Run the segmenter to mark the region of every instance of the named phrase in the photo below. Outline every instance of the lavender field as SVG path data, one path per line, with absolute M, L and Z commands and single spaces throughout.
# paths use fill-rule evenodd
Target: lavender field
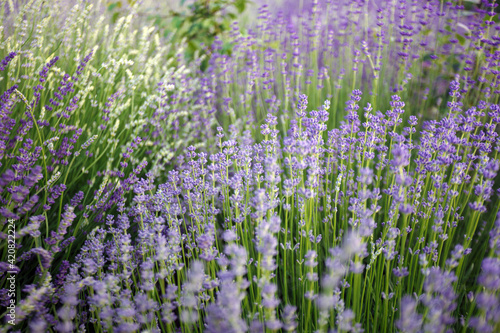
M 0 0 L 0 332 L 210 332 L 214 333 L 273 332 L 436 332 L 500 332 L 500 8 L 495 0 L 294 0 L 270 1 L 225 0 L 157 1 L 57 0 Z

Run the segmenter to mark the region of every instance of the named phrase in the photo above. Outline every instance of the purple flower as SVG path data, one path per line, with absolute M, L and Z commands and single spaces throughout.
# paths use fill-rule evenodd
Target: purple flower
M 0 71 L 4 71 L 7 66 L 9 63 L 17 54 L 16 52 L 11 52 L 3 59 L 2 60 L 0 64 Z
M 392 150 L 393 158 L 391 161 L 391 164 L 395 169 L 407 167 L 410 162 L 410 154 L 406 147 L 398 145 L 394 145 Z
M 298 111 L 297 112 L 297 117 L 302 118 L 306 116 L 306 114 L 305 110 L 307 109 L 308 101 L 307 95 L 303 94 L 301 94 L 298 101 L 297 106 Z
M 404 296 L 401 301 L 401 305 L 400 318 L 396 322 L 396 326 L 401 332 L 414 333 L 420 332 L 422 327 L 423 321 L 422 315 L 417 312 L 417 301 L 413 297 L 409 296 Z

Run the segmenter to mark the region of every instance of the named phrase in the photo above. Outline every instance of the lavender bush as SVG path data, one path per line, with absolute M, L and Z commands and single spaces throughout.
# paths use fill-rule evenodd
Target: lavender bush
M 69 17 L 61 21 L 59 9 L 34 0 L 21 9 L 1 5 L 6 14 L 3 24 L 1 99 L 1 177 L 3 240 L 10 220 L 16 224 L 18 258 L 13 269 L 7 259 L 7 244 L 2 245 L 2 306 L 8 305 L 6 272 L 16 269 L 19 286 L 16 325 L 5 322 L 1 330 L 128 332 L 449 332 L 496 332 L 500 330 L 500 161 L 498 68 L 500 31 L 493 0 L 466 7 L 459 1 L 306 1 L 300 15 L 284 11 L 274 14 L 262 6 L 255 24 L 244 28 L 235 23 L 231 32 L 210 47 L 207 71 L 198 72 L 203 56 L 184 64 L 181 46 L 160 38 L 154 28 L 143 27 L 136 5 L 129 8 L 131 14 L 110 26 L 102 3 L 77 2 Z M 168 48 L 179 48 L 179 56 L 163 64 Z M 228 43 L 232 45 L 231 57 L 221 50 Z
M 147 165 L 155 165 L 162 171 L 178 147 L 186 146 L 195 139 L 195 132 L 207 132 L 207 118 L 196 99 L 190 97 L 198 87 L 194 74 L 200 65 L 183 63 L 182 44 L 174 46 L 179 55 L 169 61 L 178 63 L 176 67 L 162 61 L 164 55 L 174 47 L 168 41 L 162 40 L 154 28 L 142 25 L 136 7 L 129 8 L 129 13 L 110 28 L 104 2 L 90 3 L 83 1 L 50 4 L 43 1 L 29 1 L 26 5 L 16 7 L 10 2 L 0 4 L 2 27 L 0 92 L 1 124 L 0 155 L 2 243 L 0 298 L 2 308 L 9 304 L 7 271 L 18 271 L 16 299 L 18 303 L 17 320 L 21 322 L 43 309 L 36 302 L 50 300 L 64 281 L 64 271 L 85 239 L 86 233 L 105 220 L 106 214 L 116 210 L 118 204 L 131 198 L 131 186 Z M 16 257 L 8 260 L 7 251 L 8 229 L 7 222 L 15 220 Z

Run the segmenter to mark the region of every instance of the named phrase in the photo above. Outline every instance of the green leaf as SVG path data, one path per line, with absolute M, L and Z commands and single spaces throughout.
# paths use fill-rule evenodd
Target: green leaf
M 205 30 L 207 30 L 214 24 L 213 20 L 209 19 L 204 19 L 206 20 L 202 20 L 201 24 Z
M 207 69 L 208 65 L 208 59 L 206 58 L 201 62 L 200 66 L 200 70 L 204 72 Z
M 245 10 L 246 6 L 246 0 L 235 0 L 234 2 L 234 6 L 240 14 Z
M 226 42 L 224 42 L 222 46 L 221 53 L 224 54 L 228 54 L 230 50 L 231 51 L 233 46 L 232 43 Z
M 461 35 L 457 33 L 456 32 L 455 36 L 458 40 L 460 44 L 460 45 L 464 45 L 466 40 L 465 37 L 464 37 Z
M 114 14 L 113 12 L 112 18 L 112 22 L 115 23 L 116 23 L 118 19 L 120 14 L 119 12 L 115 12 Z
M 187 34 L 193 37 L 195 37 L 197 33 L 201 30 L 201 24 L 199 23 L 192 23 L 187 32 Z
M 173 26 L 178 29 L 179 28 L 180 28 L 183 23 L 183 19 L 180 17 L 177 16 L 173 18 L 172 21 Z
M 108 7 L 108 11 L 111 11 L 116 8 L 121 8 L 121 2 L 117 1 L 118 2 L 111 3 Z

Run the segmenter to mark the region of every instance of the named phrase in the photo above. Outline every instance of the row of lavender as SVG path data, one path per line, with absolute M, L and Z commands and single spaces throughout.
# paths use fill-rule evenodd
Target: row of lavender
M 203 103 L 192 99 L 199 86 L 196 75 L 201 58 L 190 64 L 183 63 L 182 45 L 175 45 L 178 57 L 165 61 L 166 56 L 174 47 L 152 26 L 147 26 L 138 14 L 139 5 L 133 6 L 112 26 L 106 10 L 106 1 L 70 1 L 51 2 L 32 0 L 21 6 L 21 2 L 0 1 L 0 52 L 2 59 L 0 66 L 0 159 L 1 225 L 0 304 L 2 316 L 2 330 L 22 328 L 39 316 L 57 316 L 48 304 L 55 302 L 64 282 L 64 270 L 75 257 L 90 230 L 104 223 L 107 214 L 116 211 L 118 199 L 131 198 L 133 185 L 147 166 L 150 171 L 160 174 L 177 149 L 198 141 L 194 133 L 207 136 L 210 129 Z M 14 317 L 10 316 L 11 310 L 6 308 L 13 300 L 17 306 Z M 7 279 L 15 275 L 15 283 Z M 15 230 L 9 227 L 14 220 Z
M 474 11 L 465 11 L 461 2 L 401 1 L 313 1 L 305 15 L 274 16 L 263 6 L 254 29 L 243 35 L 236 23 L 231 34 L 208 49 L 210 66 L 205 73 L 198 70 L 201 59 L 186 65 L 180 56 L 164 65 L 164 55 L 172 45 L 159 37 L 154 28 L 142 28 L 137 6 L 113 27 L 108 25 L 101 3 L 78 2 L 62 23 L 60 9 L 32 0 L 15 18 L 7 14 L 3 29 L 9 32 L 0 50 L 5 50 L 2 108 L 2 214 L 5 240 L 8 221 L 16 221 L 18 257 L 15 268 L 19 282 L 17 325 L 2 327 L 34 331 L 166 332 L 271 332 L 275 331 L 322 332 L 444 332 L 448 330 L 491 332 L 500 330 L 500 261 L 499 168 L 498 37 L 494 2 L 485 2 Z M 8 305 L 7 244 L 2 243 L 2 303 Z M 230 57 L 219 51 L 224 43 L 233 45 Z

